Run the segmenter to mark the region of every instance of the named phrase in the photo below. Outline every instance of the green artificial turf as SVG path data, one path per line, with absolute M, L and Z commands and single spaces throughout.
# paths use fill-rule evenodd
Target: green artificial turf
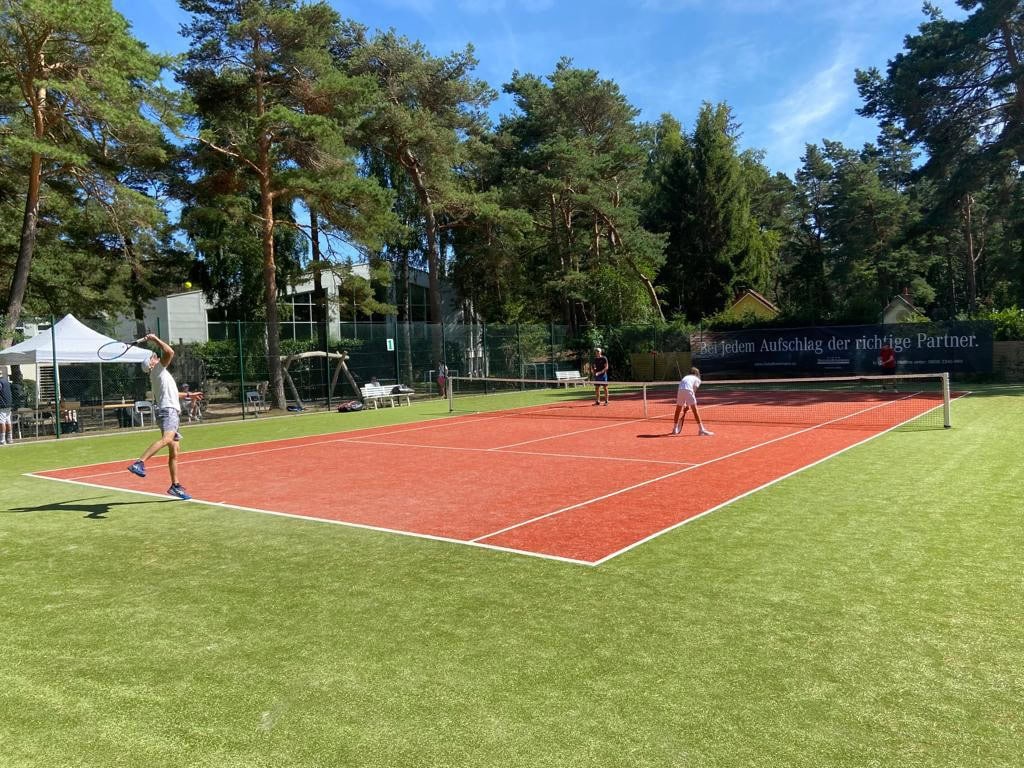
M 26 477 L 23 472 L 135 457 L 152 435 L 135 433 L 0 448 L 0 767 L 254 768 L 321 767 L 725 767 L 1021 766 L 1024 753 L 1024 585 L 1020 455 L 1024 454 L 1024 399 L 1017 390 L 995 390 L 954 403 L 955 429 L 892 432 L 690 523 L 595 568 L 366 530 L 107 491 Z M 442 403 L 366 413 L 309 415 L 184 429 L 187 449 L 322 433 L 404 419 L 445 417 Z M 337 481 L 337 505 L 362 472 L 392 471 L 385 467 L 354 467 Z

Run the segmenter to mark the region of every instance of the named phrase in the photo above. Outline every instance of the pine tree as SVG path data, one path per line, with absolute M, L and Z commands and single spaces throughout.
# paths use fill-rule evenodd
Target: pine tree
M 287 207 L 300 198 L 316 208 L 323 220 L 346 233 L 351 240 L 374 245 L 393 220 L 388 213 L 388 195 L 375 183 L 358 175 L 351 138 L 376 96 L 371 81 L 349 77 L 337 67 L 330 52 L 341 36 L 340 18 L 325 2 L 299 5 L 295 0 L 181 0 L 182 7 L 194 15 L 184 31 L 192 43 L 177 80 L 186 88 L 200 132 L 192 137 L 196 144 L 225 156 L 223 183 L 236 193 L 251 184 L 256 188 L 258 205 L 247 216 L 257 223 L 261 241 L 263 293 L 271 390 L 277 408 L 286 408 L 280 353 L 275 229 L 282 223 L 276 212 L 278 205 Z
M 958 0 L 958 5 L 970 13 L 964 20 L 947 20 L 936 6 L 925 3 L 926 21 L 919 26 L 918 34 L 906 36 L 903 52 L 890 60 L 884 77 L 876 68 L 857 72 L 857 84 L 865 105 L 858 112 L 879 119 L 884 128 L 897 129 L 910 145 L 922 148 L 927 156 L 920 174 L 936 182 L 926 226 L 940 230 L 950 218 L 963 222 L 961 259 L 965 274 L 968 308 L 974 312 L 978 302 L 976 274 L 980 260 L 973 231 L 977 224 L 972 209 L 986 185 L 999 184 L 1006 175 L 1024 164 L 1024 11 L 1019 0 Z
M 0 149 L 7 164 L 22 173 L 24 202 L 16 262 L 13 267 L 0 341 L 0 347 L 9 346 L 24 305 L 37 246 L 41 213 L 49 199 L 67 222 L 69 216 L 76 218 L 80 233 L 88 217 L 98 216 L 106 221 L 102 228 L 116 240 L 115 249 L 131 261 L 129 233 L 145 221 L 159 228 L 159 213 L 153 200 L 126 182 L 122 175 L 127 167 L 162 161 L 165 147 L 159 127 L 144 114 L 147 108 L 162 109 L 163 102 L 156 84 L 167 59 L 153 54 L 130 35 L 126 20 L 113 10 L 110 0 L 77 0 L 71 3 L 48 0 L 0 0 L 0 83 L 5 129 L 0 135 Z M 78 214 L 75 206 L 95 206 Z
M 334 49 L 340 65 L 351 75 L 370 77 L 383 95 L 363 127 L 362 140 L 367 149 L 386 158 L 392 170 L 402 172 L 416 195 L 428 275 L 429 321 L 435 325 L 433 357 L 442 360 L 440 325 L 443 321 L 440 282 L 445 273 L 446 250 L 442 244 L 452 229 L 468 226 L 486 202 L 466 182 L 466 167 L 471 161 L 471 144 L 489 128 L 485 110 L 495 97 L 491 87 L 472 75 L 477 63 L 471 46 L 442 58 L 431 55 L 423 45 L 389 31 L 368 39 L 362 26 L 349 24 L 345 44 Z

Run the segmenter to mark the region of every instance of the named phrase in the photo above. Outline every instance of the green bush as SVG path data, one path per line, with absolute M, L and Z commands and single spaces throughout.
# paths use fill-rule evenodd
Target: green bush
M 993 338 L 997 341 L 1019 341 L 1024 340 L 1024 310 L 1016 307 L 1011 307 L 1006 309 L 989 311 L 980 315 L 979 319 L 987 320 L 993 323 Z

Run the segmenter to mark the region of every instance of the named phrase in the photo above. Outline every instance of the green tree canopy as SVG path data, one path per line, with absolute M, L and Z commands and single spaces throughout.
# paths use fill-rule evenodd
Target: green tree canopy
M 0 346 L 8 346 L 26 300 L 30 279 L 38 279 L 41 303 L 74 304 L 60 285 L 75 286 L 75 276 L 80 276 L 81 297 L 108 310 L 122 309 L 145 294 L 125 287 L 130 279 L 141 275 L 140 239 L 161 239 L 162 211 L 136 176 L 133 184 L 131 168 L 156 168 L 166 161 L 166 146 L 159 126 L 146 114 L 164 110 L 164 100 L 157 83 L 167 59 L 151 53 L 129 33 L 127 21 L 114 11 L 109 0 L 79 0 L 73 3 L 44 0 L 0 0 L 0 108 L 5 129 L 0 133 L 0 158 L 6 175 L 18 176 L 22 213 L 0 340 Z M 32 265 L 39 244 L 46 260 L 34 275 Z M 102 281 L 121 287 L 101 288 Z
M 342 33 L 339 15 L 323 1 L 302 6 L 293 0 L 181 0 L 182 7 L 194 15 L 184 31 L 192 43 L 177 79 L 185 87 L 199 132 L 193 137 L 195 153 L 200 147 L 219 153 L 226 158 L 220 181 L 242 213 L 246 207 L 239 202 L 251 185 L 257 190 L 258 204 L 250 214 L 259 224 L 268 348 L 268 366 L 275 405 L 286 407 L 279 348 L 277 263 L 275 228 L 282 223 L 275 212 L 278 205 L 289 207 L 300 198 L 316 209 L 322 218 L 355 241 L 373 245 L 394 221 L 388 212 L 389 198 L 379 185 L 359 174 L 352 140 L 360 122 L 375 105 L 374 83 L 365 78 L 352 78 L 337 67 L 331 52 Z

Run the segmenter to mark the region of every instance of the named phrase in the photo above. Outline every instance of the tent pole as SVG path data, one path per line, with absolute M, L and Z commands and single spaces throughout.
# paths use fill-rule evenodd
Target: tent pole
M 105 429 L 105 406 L 104 408 L 105 401 L 104 392 L 103 369 L 102 360 L 99 364 L 100 403 L 101 427 L 101 431 Z

